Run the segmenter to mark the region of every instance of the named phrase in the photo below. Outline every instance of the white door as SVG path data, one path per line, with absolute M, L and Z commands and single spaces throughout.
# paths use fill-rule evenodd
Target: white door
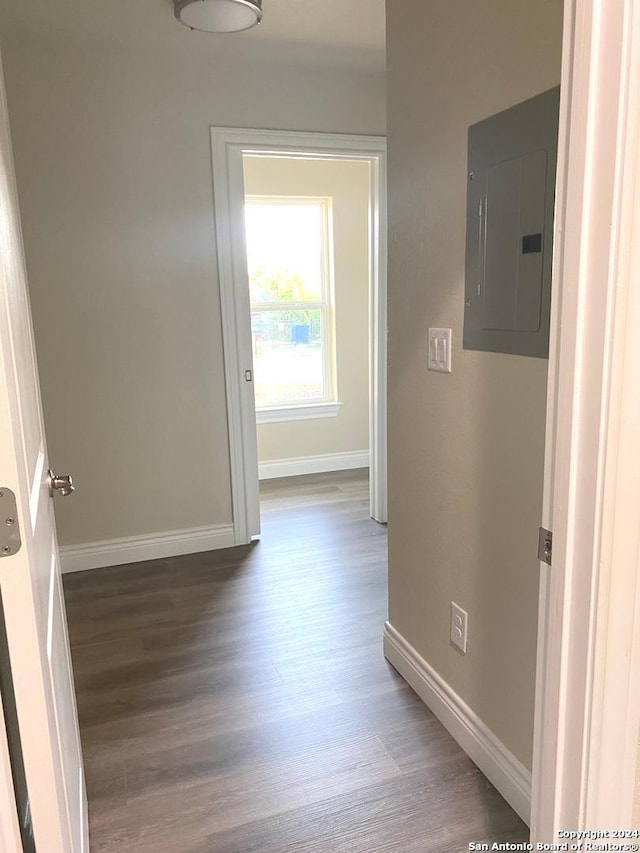
M 0 494 L 0 585 L 33 831 L 37 850 L 46 853 L 77 853 L 88 848 L 87 814 L 78 724 L 53 512 L 47 473 L 49 467 L 44 433 L 23 254 L 3 80 L 0 75 Z M 6 831 L 0 835 L 7 844 L 8 803 L 0 785 L 0 821 Z M 5 755 L 0 777 L 6 772 L 6 752 L 0 743 L 0 763 Z M 15 495 L 17 512 L 10 509 L 11 493 Z M 22 544 L 18 549 L 14 538 L 17 530 Z

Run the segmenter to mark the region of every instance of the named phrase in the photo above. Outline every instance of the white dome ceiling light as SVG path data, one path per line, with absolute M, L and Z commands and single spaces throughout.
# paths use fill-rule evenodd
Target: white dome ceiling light
M 242 31 L 252 27 L 259 23 L 262 17 L 262 0 L 174 0 L 175 10 L 175 17 L 182 23 L 192 29 L 210 32 L 224 33 Z

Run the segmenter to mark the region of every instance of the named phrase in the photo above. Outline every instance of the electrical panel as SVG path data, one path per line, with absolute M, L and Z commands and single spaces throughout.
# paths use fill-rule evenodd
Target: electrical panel
M 469 127 L 468 162 L 465 302 L 463 348 L 548 358 L 553 226 L 558 131 L 559 86 Z

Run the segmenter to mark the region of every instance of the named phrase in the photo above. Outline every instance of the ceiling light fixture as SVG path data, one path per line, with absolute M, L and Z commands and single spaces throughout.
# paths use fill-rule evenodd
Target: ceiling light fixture
M 242 31 L 254 26 L 259 23 L 262 17 L 262 0 L 174 0 L 175 16 L 180 22 L 192 29 L 210 32 L 224 33 Z

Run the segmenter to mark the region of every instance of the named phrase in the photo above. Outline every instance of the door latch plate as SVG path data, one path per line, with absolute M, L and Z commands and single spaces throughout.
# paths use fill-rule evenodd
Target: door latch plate
M 540 561 L 545 563 L 550 566 L 552 561 L 552 532 L 544 528 L 540 527 L 539 529 L 538 548 L 537 556 Z
M 18 552 L 21 546 L 21 542 L 15 494 L 8 487 L 0 487 L 0 558 L 3 557 L 11 556 Z

